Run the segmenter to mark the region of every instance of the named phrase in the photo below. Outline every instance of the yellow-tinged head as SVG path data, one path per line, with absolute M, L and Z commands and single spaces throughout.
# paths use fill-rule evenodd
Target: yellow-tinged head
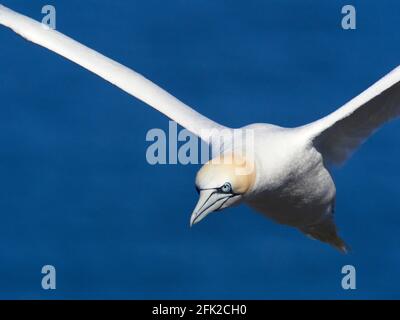
M 198 172 L 196 178 L 196 189 L 198 190 L 200 198 L 192 214 L 190 224 L 194 224 L 200 221 L 210 213 L 224 209 L 240 203 L 244 194 L 250 190 L 255 180 L 255 172 L 254 161 L 250 161 L 248 158 L 230 153 L 231 154 L 225 154 L 211 160 L 202 166 Z

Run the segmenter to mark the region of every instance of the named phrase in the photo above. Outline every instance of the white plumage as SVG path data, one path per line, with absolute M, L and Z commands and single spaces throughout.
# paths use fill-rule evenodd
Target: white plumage
M 198 222 L 211 212 L 223 209 L 243 202 L 276 221 L 297 228 L 307 235 L 335 246 L 342 251 L 346 251 L 346 246 L 337 233 L 333 215 L 336 191 L 334 183 L 328 170 L 329 164 L 342 164 L 362 142 L 384 123 L 400 115 L 400 68 L 396 68 L 365 91 L 334 112 L 315 122 L 296 128 L 284 128 L 268 124 L 253 124 L 242 128 L 254 132 L 254 147 L 252 156 L 238 154 L 237 146 L 228 144 L 218 158 L 223 160 L 231 156 L 232 161 L 219 163 L 209 162 L 200 169 L 196 179 L 196 185 L 200 194 L 200 199 L 191 217 L 191 224 Z M 75 41 L 57 31 L 46 28 L 40 23 L 0 5 L 0 24 L 10 28 L 28 40 L 57 53 L 89 70 L 158 110 L 209 143 L 224 129 L 229 129 L 203 116 L 136 72 Z M 250 162 L 255 169 L 239 175 L 237 171 Z

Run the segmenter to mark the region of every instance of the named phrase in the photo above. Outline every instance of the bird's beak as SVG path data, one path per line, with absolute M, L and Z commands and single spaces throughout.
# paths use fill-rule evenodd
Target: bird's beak
M 201 190 L 199 200 L 191 216 L 190 222 L 190 226 L 199 222 L 203 219 L 210 213 L 219 209 L 220 209 L 227 199 L 233 196 L 232 194 L 228 194 L 219 192 L 215 189 L 208 189 L 206 190 Z

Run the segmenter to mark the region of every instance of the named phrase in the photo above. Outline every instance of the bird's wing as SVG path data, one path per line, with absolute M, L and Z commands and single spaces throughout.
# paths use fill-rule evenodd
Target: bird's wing
M 78 64 L 146 103 L 164 114 L 207 142 L 211 141 L 212 135 L 226 128 L 224 127 L 197 112 L 143 76 L 115 61 L 91 49 L 55 30 L 50 29 L 42 24 L 30 18 L 20 14 L 0 5 L 0 24 L 10 28 L 18 34 L 30 41 L 46 48 Z
M 397 117 L 400 115 L 400 66 L 392 71 L 359 95 L 334 112 L 323 118 L 307 125 L 305 127 L 311 135 L 314 145 L 321 153 L 326 161 L 331 164 L 339 165 L 349 158 L 353 151 L 371 135 L 376 130 L 382 125 L 388 121 Z

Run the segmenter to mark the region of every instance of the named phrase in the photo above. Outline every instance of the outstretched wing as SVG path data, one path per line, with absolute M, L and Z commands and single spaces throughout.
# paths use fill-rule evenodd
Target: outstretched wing
M 400 116 L 400 66 L 392 71 L 359 95 L 334 112 L 323 118 L 305 126 L 310 131 L 315 146 L 321 153 L 326 161 L 331 164 L 339 165 L 349 158 L 353 151 L 369 137 L 376 130 L 382 125 L 390 120 Z
M 57 31 L 47 28 L 42 24 L 30 18 L 15 12 L 1 5 L 0 6 L 0 24 L 10 28 L 18 34 L 30 41 L 35 43 L 48 49 L 78 64 L 146 103 L 164 114 L 204 140 L 209 143 L 212 139 L 212 135 L 221 131 L 224 127 L 202 115 L 185 104 L 152 82 L 141 75 L 117 62 L 89 48 Z

